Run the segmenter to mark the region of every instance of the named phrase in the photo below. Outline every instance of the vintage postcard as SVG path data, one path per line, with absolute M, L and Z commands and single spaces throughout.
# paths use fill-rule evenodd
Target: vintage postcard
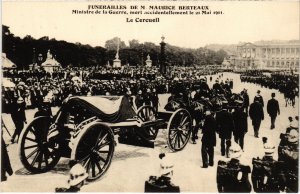
M 299 1 L 294 0 L 282 1 L 140 1 L 122 0 L 51 1 L 3 0 L 2 4 L 1 117 L 1 175 L 0 192 L 206 192 L 273 192 L 298 192 L 299 90 L 299 58 L 300 54 L 299 21 Z

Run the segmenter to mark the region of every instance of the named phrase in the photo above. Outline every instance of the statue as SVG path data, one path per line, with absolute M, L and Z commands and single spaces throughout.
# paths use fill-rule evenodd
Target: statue
M 150 56 L 148 53 L 147 58 L 146 62 L 145 60 L 146 64 L 146 67 L 152 67 L 152 59 L 151 61 Z

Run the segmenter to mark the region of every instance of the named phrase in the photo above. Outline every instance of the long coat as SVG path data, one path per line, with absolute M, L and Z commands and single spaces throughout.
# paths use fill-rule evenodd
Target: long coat
M 278 101 L 275 99 L 270 99 L 267 104 L 267 111 L 270 116 L 277 116 L 277 112 L 279 115 L 280 111 Z
M 202 131 L 203 135 L 202 138 L 202 143 L 207 146 L 216 146 L 216 137 L 217 123 L 215 119 L 212 115 L 208 115 L 210 116 L 206 116 L 203 127 Z
M 232 131 L 234 130 L 234 125 L 233 121 L 232 116 L 230 113 L 225 110 L 222 110 L 216 114 L 216 120 L 218 125 L 219 137 L 223 139 L 231 139 L 232 135 Z
M 262 104 L 259 102 L 255 102 L 251 104 L 250 107 L 249 111 L 249 115 L 252 121 L 260 121 L 264 119 L 264 115 L 263 108 Z
M 238 111 L 235 111 L 232 115 L 234 123 L 234 130 L 233 132 L 236 137 L 236 135 L 239 136 L 244 135 L 248 130 L 247 114 L 241 110 L 236 110 Z
M 254 97 L 254 101 L 258 100 L 261 104 L 263 108 L 264 106 L 264 101 L 262 96 L 261 95 L 257 95 Z
M 244 93 L 243 95 L 244 103 L 244 107 L 248 107 L 249 105 L 249 97 L 247 93 Z

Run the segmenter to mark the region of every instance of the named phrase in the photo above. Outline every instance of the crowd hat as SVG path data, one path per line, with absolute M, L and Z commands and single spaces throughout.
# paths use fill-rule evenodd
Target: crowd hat
M 274 97 L 275 97 L 275 93 L 272 93 L 271 96 Z
M 17 103 L 20 104 L 24 102 L 24 99 L 21 97 L 20 96 L 17 100 Z
M 238 144 L 234 143 L 230 146 L 229 151 L 229 157 L 231 158 L 238 159 L 241 155 L 241 148 Z
M 45 97 L 43 101 L 45 103 L 49 103 L 50 102 L 50 98 L 49 97 Z
M 80 183 L 85 180 L 88 176 L 87 172 L 86 174 L 86 169 L 80 164 L 76 164 L 71 168 L 70 172 L 70 176 L 68 182 L 70 186 L 74 186 Z
M 139 89 L 138 94 L 142 94 L 142 91 L 140 90 Z
M 264 148 L 265 156 L 272 156 L 274 154 L 275 148 L 275 147 L 272 143 L 268 142 L 264 144 Z
M 211 115 L 211 111 L 210 110 L 206 110 L 205 115 Z
M 289 134 L 288 137 L 288 141 L 291 143 L 297 143 L 298 142 L 299 134 L 297 131 L 298 130 L 292 129 Z

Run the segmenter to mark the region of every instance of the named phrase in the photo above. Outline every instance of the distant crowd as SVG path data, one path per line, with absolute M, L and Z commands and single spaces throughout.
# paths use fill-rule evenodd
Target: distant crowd
M 287 74 L 278 72 L 276 73 L 263 74 L 263 73 L 264 72 L 255 70 L 253 71 L 248 71 L 241 74 L 241 81 L 243 82 L 247 82 L 257 84 L 263 87 L 265 87 L 271 89 L 276 89 L 285 94 L 289 93 L 293 93 L 298 96 L 299 86 L 299 75 L 297 74 Z
M 118 69 L 103 67 L 69 67 L 50 73 L 42 70 L 30 71 L 19 71 L 13 70 L 4 72 L 4 82 L 2 88 L 2 112 L 9 113 L 13 104 L 17 102 L 18 98 L 22 98 L 25 102 L 27 108 L 35 108 L 42 104 L 44 100 L 50 101 L 52 106 L 59 106 L 65 98 L 71 95 L 76 96 L 85 95 L 83 96 L 102 95 L 136 95 L 140 93 L 146 94 L 147 90 L 153 91 L 157 94 L 165 93 L 169 93 L 174 90 L 176 82 L 184 82 L 186 86 L 190 88 L 200 82 L 200 78 L 217 73 L 217 71 L 209 71 L 207 70 L 182 67 L 173 68 L 171 72 L 166 76 L 162 76 L 156 67 L 148 68 L 123 67 Z

